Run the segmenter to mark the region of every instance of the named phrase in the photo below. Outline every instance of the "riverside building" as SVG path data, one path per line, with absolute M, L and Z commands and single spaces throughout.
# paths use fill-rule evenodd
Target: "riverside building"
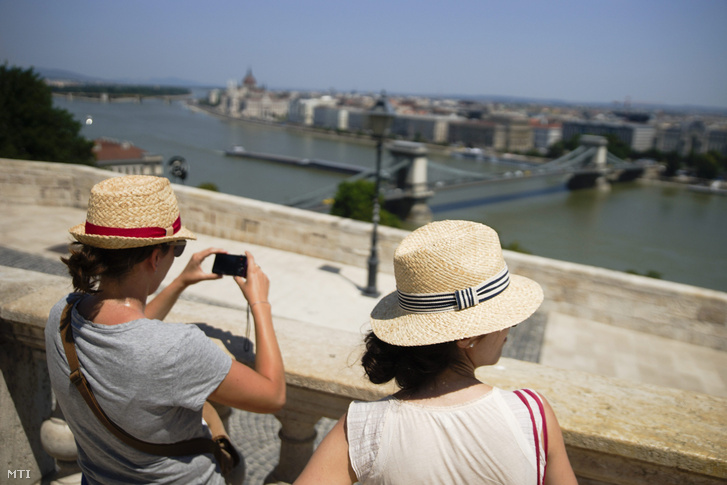
M 613 135 L 625 143 L 634 151 L 646 151 L 653 147 L 656 130 L 655 126 L 630 123 L 613 122 L 599 121 L 565 121 L 562 127 L 562 136 L 564 140 L 569 140 L 575 136 L 588 134 L 593 135 L 604 136 Z

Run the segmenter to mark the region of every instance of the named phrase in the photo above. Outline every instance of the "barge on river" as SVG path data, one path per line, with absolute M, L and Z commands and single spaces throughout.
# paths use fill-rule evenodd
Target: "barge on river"
M 368 169 L 359 166 L 338 162 L 315 159 L 301 158 L 282 155 L 255 152 L 251 152 L 238 145 L 224 152 L 228 156 L 233 156 L 274 162 L 289 165 L 304 167 L 353 175 L 364 172 Z

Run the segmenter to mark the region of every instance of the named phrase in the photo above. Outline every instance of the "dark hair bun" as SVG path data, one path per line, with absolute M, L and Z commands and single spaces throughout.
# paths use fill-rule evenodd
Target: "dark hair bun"
M 451 342 L 422 346 L 407 347 L 388 344 L 377 337 L 374 333 L 370 332 L 365 339 L 366 350 L 362 358 L 362 364 L 370 381 L 375 384 L 382 384 L 394 379 L 402 390 L 409 391 L 414 391 L 431 380 L 444 370 L 458 362 L 459 356 L 455 342 Z

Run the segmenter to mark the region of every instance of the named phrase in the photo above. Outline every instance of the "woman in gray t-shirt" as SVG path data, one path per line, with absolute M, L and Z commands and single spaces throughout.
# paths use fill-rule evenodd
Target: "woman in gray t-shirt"
M 71 303 L 71 329 L 81 370 L 101 408 L 111 420 L 129 434 L 146 442 L 167 444 L 211 435 L 202 422 L 202 408 L 206 400 L 256 412 L 275 412 L 285 403 L 284 369 L 268 301 L 269 280 L 248 252 L 247 277 L 234 277 L 254 317 L 257 349 L 254 369 L 232 359 L 196 326 L 161 322 L 188 285 L 221 277 L 201 270 L 202 260 L 223 250 L 209 248 L 193 255 L 182 273 L 147 303 L 147 298 L 156 292 L 176 257 L 181 256 L 186 240 L 196 237 L 182 225 L 176 199 L 167 178 L 144 176 L 112 177 L 95 185 L 91 192 L 86 222 L 69 229 L 77 242 L 72 245 L 70 257 L 63 258 L 71 274 L 75 291 L 52 308 L 46 328 L 47 357 L 53 391 L 78 444 L 79 461 L 86 483 L 225 483 L 213 454 L 172 457 L 147 454 L 121 442 L 95 416 L 69 378 L 69 367 L 59 329 L 62 312 Z

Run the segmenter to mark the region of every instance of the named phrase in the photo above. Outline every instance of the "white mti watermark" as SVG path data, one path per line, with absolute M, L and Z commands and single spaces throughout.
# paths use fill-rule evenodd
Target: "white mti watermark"
M 7 474 L 7 478 L 21 478 L 19 479 L 25 478 L 29 479 L 30 477 L 30 470 L 8 470 Z

